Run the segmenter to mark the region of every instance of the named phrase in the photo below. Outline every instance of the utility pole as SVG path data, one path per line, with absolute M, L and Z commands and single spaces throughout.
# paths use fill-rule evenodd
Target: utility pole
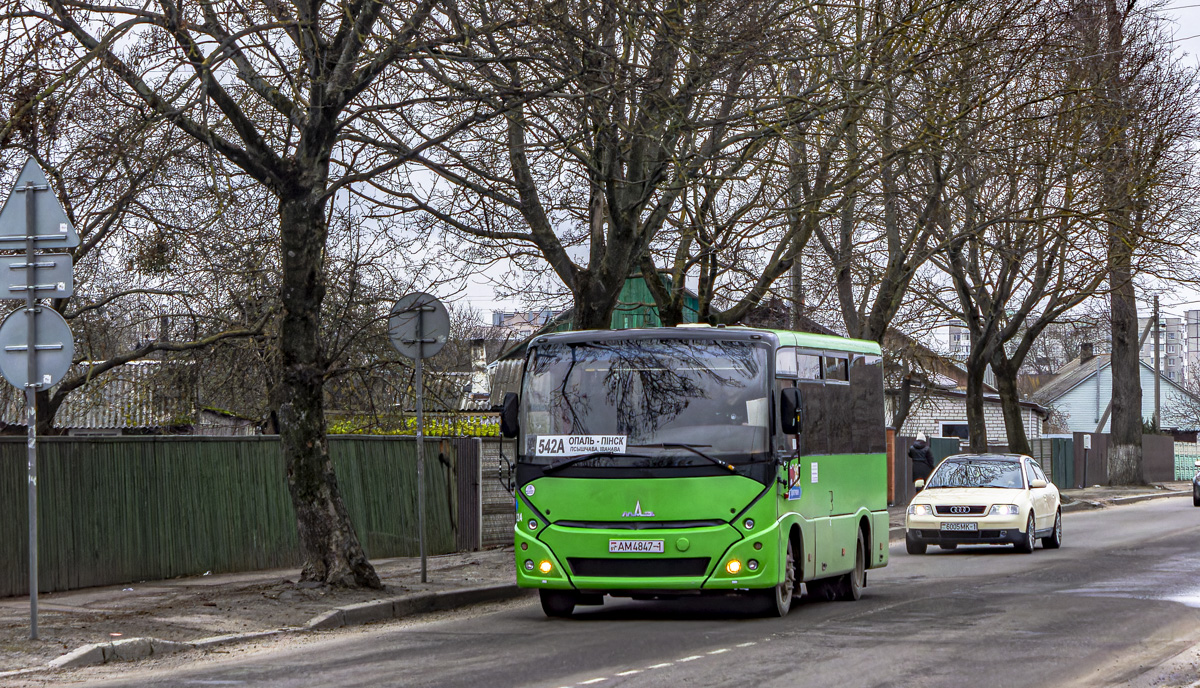
M 1153 426 L 1154 432 L 1158 433 L 1161 429 L 1160 406 L 1161 384 L 1161 365 L 1159 297 L 1155 294 L 1153 302 L 1154 334 L 1155 372 L 1154 383 L 1154 403 Z

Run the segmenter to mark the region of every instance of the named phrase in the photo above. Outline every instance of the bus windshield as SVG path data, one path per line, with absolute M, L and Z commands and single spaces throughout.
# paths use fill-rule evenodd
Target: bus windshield
M 767 379 L 767 345 L 755 342 L 685 339 L 634 339 L 615 341 L 551 344 L 534 348 L 527 363 L 522 395 L 522 461 L 543 464 L 559 462 L 565 457 L 595 454 L 587 463 L 591 466 L 656 466 L 710 465 L 713 458 L 732 463 L 761 459 L 768 450 L 770 416 Z M 698 451 L 681 450 L 680 444 L 691 448 Z

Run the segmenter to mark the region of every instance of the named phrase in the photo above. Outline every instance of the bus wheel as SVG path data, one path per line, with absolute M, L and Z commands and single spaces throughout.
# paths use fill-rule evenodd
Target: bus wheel
M 795 571 L 796 563 L 793 541 L 789 537 L 786 549 L 784 580 L 772 589 L 759 591 L 757 595 L 761 602 L 761 611 L 764 615 L 774 617 L 785 617 L 790 610 L 796 585 L 796 575 Z
M 576 603 L 575 595 L 571 592 L 566 591 L 541 589 L 539 590 L 541 606 L 547 617 L 566 618 L 571 616 Z
M 865 553 L 865 543 L 863 532 L 859 529 L 856 547 L 855 564 L 854 569 L 840 578 L 835 600 L 854 601 L 860 599 L 866 582 Z

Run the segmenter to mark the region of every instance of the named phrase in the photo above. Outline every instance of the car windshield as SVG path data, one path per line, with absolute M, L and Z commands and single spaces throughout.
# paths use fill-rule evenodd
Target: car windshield
M 715 460 L 734 463 L 765 459 L 768 451 L 769 407 L 767 379 L 767 346 L 757 342 L 690 339 L 631 339 L 614 341 L 550 344 L 533 348 L 528 359 L 521 398 L 522 463 L 556 464 L 566 457 L 594 454 L 588 466 L 712 466 Z
M 944 461 L 929 478 L 926 488 L 977 487 L 1024 489 L 1024 483 L 1019 461 L 979 457 L 967 459 L 951 458 Z

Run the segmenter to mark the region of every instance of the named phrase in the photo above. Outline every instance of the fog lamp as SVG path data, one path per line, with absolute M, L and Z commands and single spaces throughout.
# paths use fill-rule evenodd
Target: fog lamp
M 742 567 L 741 561 L 735 559 L 729 561 L 726 566 L 727 572 L 735 575 L 739 573 Z
M 532 571 L 534 568 L 534 562 L 531 560 L 526 560 L 524 563 L 524 567 L 528 570 Z
M 528 521 L 528 526 L 530 530 L 536 530 L 538 526 L 538 522 L 534 519 L 532 519 Z
M 751 559 L 747 563 L 747 568 L 752 571 L 756 571 L 759 566 L 759 561 Z
M 550 573 L 553 568 L 553 566 L 551 562 L 547 560 L 540 561 L 538 568 L 542 574 L 546 574 Z
M 753 519 L 746 518 L 744 522 L 744 527 L 748 530 L 753 529 L 755 523 Z

